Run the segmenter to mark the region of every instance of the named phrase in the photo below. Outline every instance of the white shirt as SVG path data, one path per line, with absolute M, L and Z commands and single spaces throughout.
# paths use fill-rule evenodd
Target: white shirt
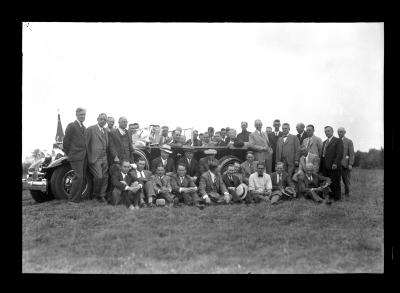
M 137 174 L 137 177 L 140 178 L 145 178 L 145 175 L 143 169 L 140 173 L 140 171 L 136 170 Z
M 102 131 L 104 134 L 104 130 L 102 126 L 101 128 L 99 124 L 97 124 L 98 127 L 101 133 Z
M 124 181 L 125 179 L 125 178 L 127 174 L 124 174 L 122 171 L 121 174 Z M 125 186 L 125 190 L 128 190 L 129 187 L 127 186 Z
M 118 128 L 119 131 L 121 135 L 125 135 L 125 131 L 127 130 L 120 128 Z
M 283 136 L 283 142 L 286 142 L 287 136 Z
M 79 120 L 76 120 L 79 124 L 81 128 L 83 126 L 81 122 Z
M 192 159 L 187 159 L 189 165 L 190 167 L 191 160 Z
M 279 135 L 279 130 L 278 132 L 274 132 L 276 137 L 277 136 Z
M 163 159 L 161 156 L 162 163 L 165 167 L 167 163 L 167 159 Z
M 215 174 L 210 171 L 209 172 L 211 176 L 212 181 L 214 184 L 215 180 Z
M 272 182 L 269 174 L 263 173 L 263 177 L 258 177 L 258 172 L 254 172 L 256 173 L 251 174 L 249 178 L 249 191 L 253 190 L 261 192 L 262 192 L 273 189 L 272 188 Z

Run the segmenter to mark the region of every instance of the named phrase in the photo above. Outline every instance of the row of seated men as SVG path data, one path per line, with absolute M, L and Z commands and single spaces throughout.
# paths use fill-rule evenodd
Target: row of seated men
M 197 206 L 201 208 L 209 204 L 257 203 L 263 201 L 269 201 L 274 204 L 286 199 L 294 198 L 298 195 L 320 202 L 330 203 L 329 190 L 330 179 L 316 173 L 313 163 L 301 164 L 293 178 L 284 171 L 284 165 L 281 161 L 276 164 L 276 171 L 270 175 L 265 172 L 265 162 L 255 162 L 253 152 L 249 151 L 245 162 L 229 165 L 226 171 L 221 175 L 218 167 L 219 163 L 215 156 L 218 151 L 210 149 L 204 151 L 207 156 L 203 158 L 198 163 L 193 157 L 193 148 L 185 147 L 185 156 L 179 160 L 176 167 L 169 155 L 171 151 L 167 144 L 161 148 L 161 156 L 152 161 L 152 171 L 145 170 L 145 160 L 140 158 L 132 169 L 129 160 L 122 160 L 119 167 L 114 165 L 111 177 L 111 186 L 109 202 L 114 205 L 123 204 L 131 210 L 135 210 L 146 205 L 152 207 L 156 203 L 170 207 L 184 204 Z

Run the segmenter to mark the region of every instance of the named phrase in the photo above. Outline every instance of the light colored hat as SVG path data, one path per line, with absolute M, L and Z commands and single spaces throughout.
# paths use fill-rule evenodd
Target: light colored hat
M 165 144 L 161 146 L 160 151 L 164 151 L 170 154 L 172 154 L 171 146 L 166 144 Z
M 165 199 L 159 198 L 161 199 L 157 199 L 156 201 L 156 205 L 159 206 L 165 206 Z
M 248 190 L 248 188 L 246 184 L 242 183 L 236 188 L 236 193 L 242 200 L 246 197 Z
M 295 195 L 295 191 L 293 187 L 287 186 L 289 187 L 286 187 L 282 193 L 290 197 L 293 197 Z
M 216 155 L 217 153 L 218 152 L 214 149 L 208 149 L 203 152 L 207 155 Z

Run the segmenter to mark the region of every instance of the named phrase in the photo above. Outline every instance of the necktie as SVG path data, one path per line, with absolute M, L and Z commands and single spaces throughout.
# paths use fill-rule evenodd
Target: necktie
M 192 159 L 188 159 L 189 166 L 190 166 L 191 160 Z
M 142 178 L 145 178 L 144 172 L 143 171 L 139 172 L 141 173 Z
M 307 151 L 309 149 L 311 141 L 311 138 L 307 138 L 308 142 L 307 143 Z
M 229 176 L 229 180 L 232 181 L 233 181 L 232 178 L 232 176 Z
M 330 141 L 329 138 L 328 138 L 326 142 L 323 150 L 323 154 L 322 157 L 325 157 L 327 147 Z
M 184 177 L 180 177 L 181 185 L 183 183 Z
M 282 175 L 278 174 L 277 179 L 277 183 L 281 182 L 280 181 L 280 176 Z

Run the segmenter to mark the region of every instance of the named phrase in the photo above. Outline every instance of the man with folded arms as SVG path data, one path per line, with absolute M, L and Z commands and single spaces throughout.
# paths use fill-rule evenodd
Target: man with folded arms
M 310 198 L 318 203 L 322 203 L 324 198 L 326 204 L 331 204 L 331 201 L 329 197 L 330 188 L 328 187 L 331 183 L 331 179 L 329 177 L 325 177 L 319 174 L 314 171 L 314 166 L 311 162 L 306 164 L 305 174 L 299 175 L 299 194 L 306 198 Z
M 169 207 L 173 206 L 173 200 L 174 196 L 172 194 L 172 189 L 170 181 L 170 177 L 165 175 L 165 170 L 162 164 L 159 164 L 156 169 L 156 174 L 151 177 L 153 184 L 153 186 L 156 196 L 157 199 L 164 199 L 166 203 Z
M 209 164 L 209 170 L 202 174 L 200 178 L 199 190 L 201 197 L 205 200 L 206 204 L 212 204 L 229 203 L 231 199 L 231 196 L 228 191 L 222 179 L 222 177 L 219 173 L 218 166 L 214 161 Z
M 276 204 L 279 200 L 284 199 L 290 199 L 296 197 L 295 187 L 288 173 L 284 171 L 284 167 L 282 162 L 277 162 L 275 168 L 276 171 L 271 174 L 272 190 L 271 199 L 271 204 Z
M 183 164 L 179 164 L 177 168 L 177 174 L 171 175 L 171 184 L 173 193 L 180 202 L 183 202 L 188 205 L 199 205 L 200 198 L 197 193 L 197 188 L 191 177 L 186 174 L 186 166 Z
M 249 180 L 249 189 L 250 195 L 246 201 L 247 204 L 253 201 L 257 203 L 261 201 L 268 201 L 271 194 L 272 184 L 270 176 L 265 171 L 265 162 L 258 162 L 257 167 L 257 172 L 250 175 Z
M 140 191 L 140 184 L 137 182 L 129 171 L 130 165 L 129 161 L 124 158 L 121 162 L 121 167 L 119 171 L 117 168 L 111 177 L 112 193 L 111 200 L 111 204 L 116 205 L 121 204 L 125 204 L 128 209 L 132 210 L 139 209 Z

